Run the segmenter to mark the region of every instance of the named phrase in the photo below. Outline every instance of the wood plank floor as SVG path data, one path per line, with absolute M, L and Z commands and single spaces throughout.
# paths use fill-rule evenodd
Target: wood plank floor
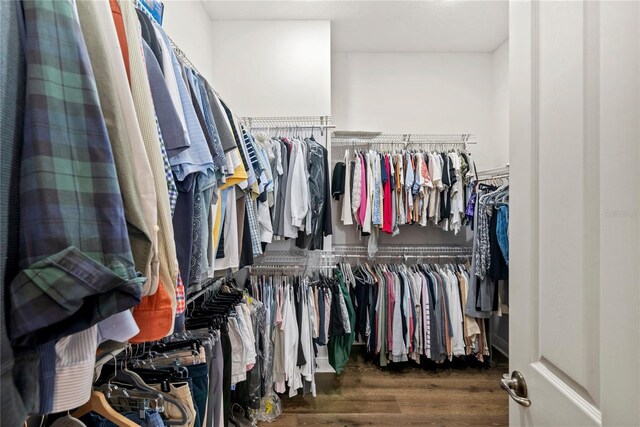
M 295 426 L 361 426 L 365 425 L 388 426 L 402 426 L 406 425 L 423 426 L 508 426 L 508 395 L 499 388 L 499 379 L 509 369 L 506 360 L 495 361 L 492 368 L 464 367 L 426 370 L 409 366 L 399 370 L 382 369 L 369 362 L 364 362 L 362 355 L 355 351 L 342 376 L 332 374 L 316 374 L 317 397 L 299 395 L 293 398 L 282 396 L 283 413 L 275 423 L 260 425 Z

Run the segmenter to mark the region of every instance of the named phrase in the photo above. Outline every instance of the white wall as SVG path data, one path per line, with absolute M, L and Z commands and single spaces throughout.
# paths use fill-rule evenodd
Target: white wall
M 190 1 L 164 0 L 163 28 L 169 36 L 185 54 L 202 75 L 211 83 L 212 75 L 212 57 L 211 53 L 212 45 L 212 23 L 200 1 Z
M 239 116 L 318 116 L 331 114 L 331 38 L 329 21 L 213 21 L 213 85 Z
M 492 137 L 489 145 L 490 149 L 485 150 L 488 157 L 486 166 L 482 165 L 484 169 L 504 166 L 508 163 L 509 153 L 509 46 L 508 39 L 491 54 L 492 72 L 491 126 L 492 132 Z
M 478 134 L 479 146 L 470 148 L 480 166 L 487 163 L 486 146 L 491 137 L 492 62 L 490 54 L 422 53 L 341 53 L 333 55 L 333 93 L 332 112 L 338 129 L 379 131 L 401 133 L 428 133 L 465 132 Z

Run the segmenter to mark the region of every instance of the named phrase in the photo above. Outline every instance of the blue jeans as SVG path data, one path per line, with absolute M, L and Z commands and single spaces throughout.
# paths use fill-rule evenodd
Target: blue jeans
M 189 372 L 189 378 L 192 382 L 192 394 L 197 415 L 194 427 L 200 427 L 205 417 L 207 404 L 208 390 L 208 380 L 209 382 L 208 373 L 209 369 L 207 363 L 195 365 L 186 365 Z

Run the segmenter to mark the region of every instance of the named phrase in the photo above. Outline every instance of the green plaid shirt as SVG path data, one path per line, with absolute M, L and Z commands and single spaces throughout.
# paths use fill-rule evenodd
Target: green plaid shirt
M 135 271 L 112 152 L 100 106 L 95 80 L 78 20 L 74 2 L 70 0 L 23 0 L 27 73 L 23 154 L 21 166 L 20 213 L 20 272 L 10 285 L 9 334 L 15 344 L 27 346 L 48 342 L 86 329 L 112 315 L 130 308 L 139 303 L 144 280 Z

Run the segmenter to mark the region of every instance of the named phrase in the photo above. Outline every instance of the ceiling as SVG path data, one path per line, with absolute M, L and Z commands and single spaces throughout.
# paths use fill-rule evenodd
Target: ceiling
M 235 1 L 201 0 L 211 20 L 330 20 L 332 24 L 332 52 L 477 52 L 488 53 L 494 50 L 508 38 L 508 0 L 485 0 L 469 1 L 451 0 L 417 1 L 338 1 L 319 0 L 315 1 L 269 1 Z

